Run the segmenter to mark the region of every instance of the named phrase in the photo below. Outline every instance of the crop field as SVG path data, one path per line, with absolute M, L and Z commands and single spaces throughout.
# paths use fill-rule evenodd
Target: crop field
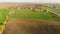
M 4 34 L 13 34 L 11 33 L 16 34 L 31 34 L 29 33 L 34 34 L 60 34 L 59 30 L 60 32 L 60 17 L 57 15 L 50 12 L 42 11 L 38 12 L 37 10 L 35 13 L 35 11 L 28 9 L 18 9 L 20 10 L 16 9 L 14 11 L 16 12 L 12 15 L 11 16 L 10 20 L 9 20 L 3 33 Z
M 24 9 L 20 10 L 15 10 L 15 12 L 13 16 L 12 14 L 12 18 L 17 18 L 26 19 L 39 20 L 51 20 L 60 21 L 60 17 L 55 14 L 51 13 L 52 12 L 41 11 L 37 12 L 39 11 L 35 11 L 28 9 Z

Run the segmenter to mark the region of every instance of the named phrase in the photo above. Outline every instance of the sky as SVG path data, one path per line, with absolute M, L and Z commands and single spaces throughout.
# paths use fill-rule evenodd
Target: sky
M 35 3 L 60 3 L 60 0 L 0 0 L 0 2 L 24 2 Z

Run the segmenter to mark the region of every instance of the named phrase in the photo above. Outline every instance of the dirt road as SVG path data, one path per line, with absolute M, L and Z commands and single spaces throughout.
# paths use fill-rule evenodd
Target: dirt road
M 35 20 L 10 19 L 6 25 L 6 27 L 4 31 L 3 34 L 54 34 L 54 33 L 57 33 L 58 34 L 58 33 L 60 34 L 59 32 L 60 30 L 58 28 L 57 31 L 55 32 L 55 30 L 53 30 L 53 28 L 52 29 L 50 29 L 50 26 L 49 25 L 53 25 L 53 26 L 56 26 L 57 25 L 57 26 L 60 26 L 60 23 L 59 22 L 55 22 L 55 21 L 47 21 L 45 20 L 45 21 L 39 20 L 39 21 L 36 20 L 36 21 Z M 50 31 L 50 30 L 52 30 Z M 47 29 L 46 29 L 47 28 Z M 55 28 L 54 28 L 55 29 Z M 59 31 L 58 30 L 59 30 Z M 52 31 L 52 32 L 51 32 Z

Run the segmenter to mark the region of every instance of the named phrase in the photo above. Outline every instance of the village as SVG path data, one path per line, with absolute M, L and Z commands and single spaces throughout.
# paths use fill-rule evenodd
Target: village
M 60 5 L 58 5 L 52 4 L 54 5 L 48 4 L 28 4 L 30 3 L 26 4 L 27 3 L 23 4 L 18 4 L 15 6 L 8 7 L 10 8 L 21 9 L 29 9 L 37 11 L 42 11 L 47 10 L 45 11 L 54 10 L 59 11 L 60 9 Z

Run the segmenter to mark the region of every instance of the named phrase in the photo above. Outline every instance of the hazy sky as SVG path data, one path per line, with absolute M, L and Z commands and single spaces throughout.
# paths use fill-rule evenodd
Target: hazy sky
M 0 0 L 0 2 L 25 2 L 36 3 L 60 3 L 60 0 Z

